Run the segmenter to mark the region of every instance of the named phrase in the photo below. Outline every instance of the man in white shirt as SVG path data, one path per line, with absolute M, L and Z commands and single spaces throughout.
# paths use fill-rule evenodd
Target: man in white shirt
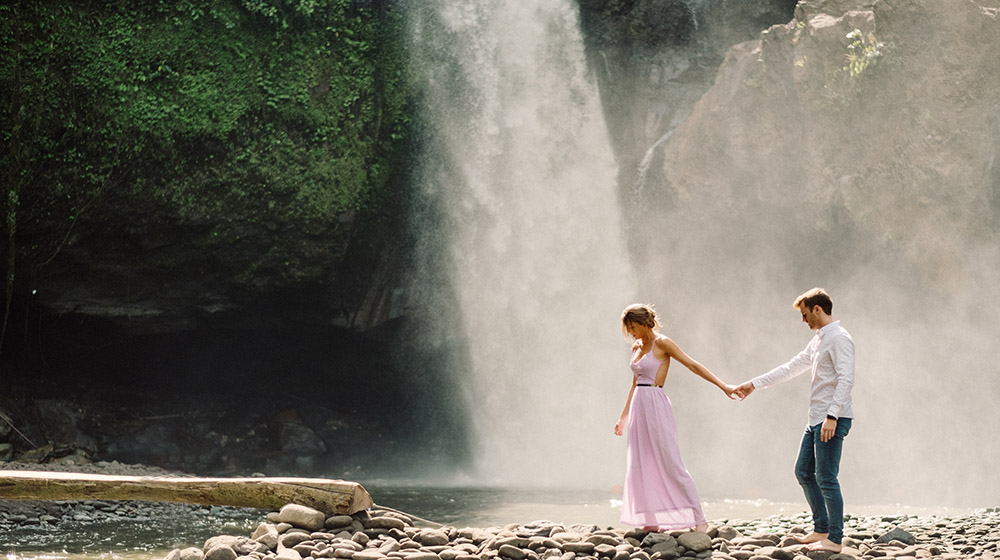
M 832 318 L 832 299 L 822 288 L 815 288 L 799 296 L 793 306 L 800 311 L 803 321 L 816 333 L 804 350 L 786 363 L 739 386 L 735 392 L 742 400 L 754 391 L 811 371 L 812 380 L 808 423 L 801 444 L 795 471 L 813 515 L 814 532 L 797 539 L 813 550 L 841 551 L 843 535 L 843 500 L 838 480 L 839 467 L 843 441 L 850 430 L 852 422 L 851 392 L 855 376 L 854 344 L 850 334 Z

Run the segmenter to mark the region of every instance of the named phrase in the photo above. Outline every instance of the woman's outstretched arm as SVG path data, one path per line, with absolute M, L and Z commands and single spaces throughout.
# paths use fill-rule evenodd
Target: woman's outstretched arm
M 727 384 L 720 379 L 707 368 L 689 356 L 671 339 L 667 337 L 661 337 L 657 339 L 657 344 L 665 353 L 679 362 L 691 371 L 719 388 L 728 396 L 732 399 L 737 400 L 738 398 L 735 393 L 736 387 Z M 662 385 L 665 380 L 658 377 L 657 384 Z M 665 371 L 662 375 L 665 377 Z

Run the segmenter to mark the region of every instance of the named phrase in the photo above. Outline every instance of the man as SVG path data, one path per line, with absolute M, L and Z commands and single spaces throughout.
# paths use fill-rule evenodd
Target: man
M 804 350 L 786 363 L 739 386 L 735 393 L 743 400 L 754 391 L 811 371 L 812 380 L 808 423 L 800 447 L 795 472 L 812 512 L 814 525 L 813 532 L 797 539 L 813 550 L 841 551 L 843 535 L 843 502 L 838 477 L 843 441 L 852 425 L 851 391 L 855 376 L 854 344 L 850 334 L 832 318 L 832 299 L 822 288 L 813 288 L 795 299 L 794 307 L 801 313 L 802 320 L 816 333 Z

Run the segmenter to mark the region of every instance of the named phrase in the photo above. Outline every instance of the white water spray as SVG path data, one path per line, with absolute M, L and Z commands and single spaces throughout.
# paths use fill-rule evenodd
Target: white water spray
M 431 124 L 428 152 L 421 164 L 426 193 L 444 205 L 445 248 L 460 317 L 441 317 L 442 321 L 459 321 L 468 339 L 471 371 L 459 373 L 471 412 L 477 472 L 484 484 L 570 486 L 614 484 L 624 473 L 624 442 L 611 434 L 628 390 L 627 346 L 620 337 L 620 311 L 632 299 L 632 279 L 620 219 L 615 166 L 594 83 L 588 79 L 576 8 L 570 0 L 441 1 L 411 9 L 414 67 L 424 86 L 425 102 L 421 110 Z
M 640 202 L 645 185 L 649 168 L 656 150 L 659 146 L 668 140 L 674 133 L 675 129 L 671 129 L 660 137 L 646 152 L 640 163 L 636 173 L 636 177 L 633 183 L 633 191 L 632 195 L 636 203 Z

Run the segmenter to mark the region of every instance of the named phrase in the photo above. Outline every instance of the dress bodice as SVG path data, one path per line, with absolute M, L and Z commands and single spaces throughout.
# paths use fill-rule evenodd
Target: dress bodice
M 660 361 L 655 359 L 653 355 L 654 351 L 651 349 L 638 360 L 630 363 L 630 367 L 636 378 L 636 382 L 642 384 L 655 384 L 657 373 L 666 360 Z

